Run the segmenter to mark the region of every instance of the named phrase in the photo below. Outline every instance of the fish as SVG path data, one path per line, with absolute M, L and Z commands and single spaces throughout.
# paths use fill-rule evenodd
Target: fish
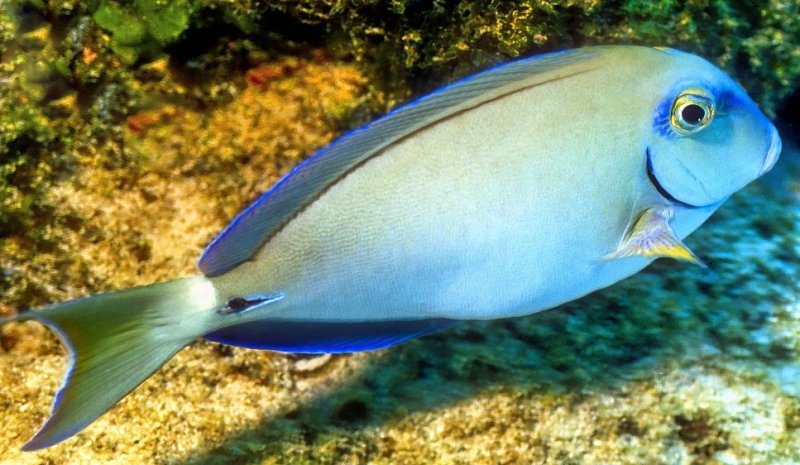
M 778 131 L 740 85 L 704 58 L 670 48 L 634 46 L 592 46 L 543 54 L 505 63 L 454 82 L 402 106 L 341 137 L 298 165 L 241 213 L 209 244 L 198 261 L 199 274 L 153 285 L 94 295 L 23 312 L 2 322 L 36 320 L 54 331 L 68 350 L 69 363 L 48 420 L 23 447 L 24 451 L 48 447 L 72 437 L 117 403 L 189 343 L 199 338 L 245 348 L 302 353 L 347 353 L 384 348 L 452 327 L 460 322 L 523 316 L 558 306 L 629 277 L 660 257 L 704 264 L 682 241 L 704 222 L 728 197 L 771 169 L 782 151 Z

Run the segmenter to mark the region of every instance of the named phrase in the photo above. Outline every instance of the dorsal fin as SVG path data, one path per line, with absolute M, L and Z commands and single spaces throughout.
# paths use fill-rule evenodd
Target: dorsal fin
M 442 119 L 517 91 L 565 78 L 588 71 L 591 58 L 599 55 L 601 47 L 577 49 L 546 54 L 503 64 L 460 80 L 392 111 L 384 116 L 343 136 L 297 166 L 269 190 L 239 214 L 205 250 L 198 263 L 200 269 L 206 276 L 216 276 L 224 273 L 252 257 L 265 242 L 297 213 L 315 199 L 321 192 L 359 164 L 402 138 L 431 125 Z

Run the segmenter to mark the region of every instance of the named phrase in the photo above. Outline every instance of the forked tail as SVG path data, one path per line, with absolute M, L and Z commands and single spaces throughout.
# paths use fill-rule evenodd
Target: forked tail
M 204 277 L 192 277 L 154 285 L 77 299 L 19 315 L 11 320 L 35 319 L 53 329 L 69 351 L 69 364 L 62 386 L 56 396 L 50 417 L 37 434 L 24 447 L 24 451 L 48 447 L 71 437 L 100 416 L 151 375 L 187 344 L 207 331 L 208 321 L 218 303 L 212 284 Z

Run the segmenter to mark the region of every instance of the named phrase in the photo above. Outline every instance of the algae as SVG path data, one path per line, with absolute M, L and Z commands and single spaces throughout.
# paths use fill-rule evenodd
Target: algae
M 130 5 L 121 5 L 109 2 L 102 2 L 93 13 L 92 17 L 98 26 L 106 30 L 111 34 L 113 50 L 128 63 L 134 62 L 143 51 L 166 45 L 176 40 L 188 27 L 192 8 L 188 0 L 175 0 L 167 2 L 156 0 L 136 0 Z
M 732 72 L 768 111 L 790 107 L 800 74 L 800 13 L 796 2 L 771 0 L 754 7 L 718 0 L 654 3 L 642 1 L 345 1 L 339 0 L 276 2 L 211 0 L 114 2 L 77 0 L 0 2 L 0 259 L 0 314 L 9 314 L 57 300 L 190 274 L 200 250 L 231 217 L 299 161 L 340 134 L 412 96 L 467 73 L 520 55 L 593 43 L 638 43 L 673 46 L 702 54 Z M 77 438 L 42 452 L 23 454 L 17 449 L 45 419 L 66 360 L 55 337 L 35 323 L 11 324 L 0 327 L 0 408 L 4 419 L 0 463 L 537 463 L 770 464 L 799 463 L 800 392 L 797 336 L 800 332 L 797 183 L 774 177 L 739 194 L 688 241 L 711 265 L 710 271 L 664 262 L 614 287 L 551 312 L 516 320 L 469 324 L 389 350 L 319 361 L 197 342 Z M 784 171 L 794 154 L 786 154 L 776 172 Z
M 409 88 L 415 92 L 435 87 L 442 79 L 448 79 L 534 51 L 550 50 L 601 43 L 625 43 L 670 46 L 697 53 L 714 61 L 741 81 L 769 113 L 795 88 L 800 69 L 800 6 L 797 2 L 774 0 L 750 6 L 723 0 L 696 0 L 681 2 L 653 2 L 644 0 L 610 1 L 591 0 L 492 2 L 470 0 L 425 2 L 411 0 L 373 1 L 324 0 L 319 2 L 279 2 L 266 9 L 276 9 L 304 23 L 324 25 L 330 36 L 331 49 L 350 56 L 370 70 L 371 82 L 381 83 L 378 94 L 385 97 L 380 103 L 391 106 L 408 97 Z

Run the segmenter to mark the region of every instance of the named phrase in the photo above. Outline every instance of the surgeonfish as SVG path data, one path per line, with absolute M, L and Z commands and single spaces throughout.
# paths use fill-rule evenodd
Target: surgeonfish
M 631 46 L 597 46 L 551 53 L 504 64 L 454 82 L 343 136 L 300 164 L 236 217 L 207 248 L 198 261 L 201 275 L 68 301 L 18 315 L 3 322 L 35 319 L 55 331 L 69 351 L 69 365 L 48 421 L 23 449 L 45 448 L 71 437 L 95 420 L 196 338 L 250 348 L 303 353 L 343 353 L 383 348 L 450 327 L 460 321 L 521 316 L 551 308 L 610 285 L 641 270 L 659 256 L 703 263 L 681 240 L 702 224 L 729 196 L 769 170 L 779 157 L 781 142 L 776 129 L 737 83 L 703 58 L 672 49 Z

